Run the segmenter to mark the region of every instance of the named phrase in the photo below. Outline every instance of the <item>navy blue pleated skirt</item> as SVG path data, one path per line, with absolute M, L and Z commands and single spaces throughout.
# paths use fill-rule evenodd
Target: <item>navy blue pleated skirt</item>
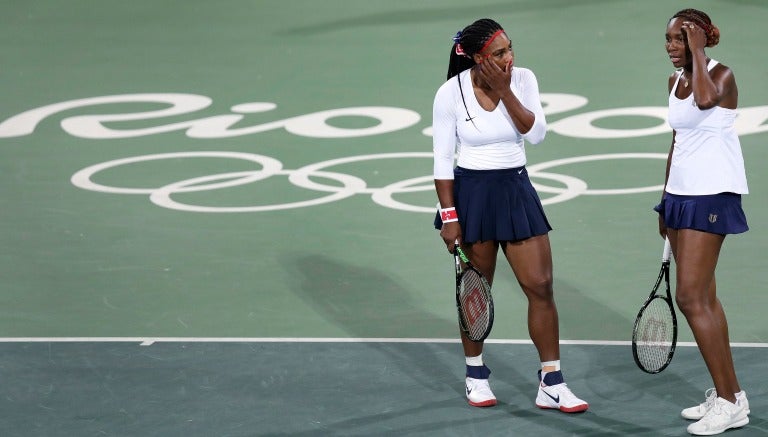
M 723 193 L 712 195 L 705 195 L 689 196 L 664 193 L 661 203 L 653 208 L 662 216 L 666 226 L 673 229 L 692 229 L 720 235 L 744 233 L 749 229 L 744 211 L 742 207 L 740 194 L 732 193 Z
M 493 240 L 498 241 L 520 241 L 534 236 L 547 234 L 552 228 L 547 219 L 537 193 L 531 183 L 525 167 L 495 170 L 472 170 L 456 167 L 454 171 L 454 201 L 462 232 L 463 242 L 470 243 Z M 441 230 L 442 222 L 438 212 L 434 220 L 434 227 Z

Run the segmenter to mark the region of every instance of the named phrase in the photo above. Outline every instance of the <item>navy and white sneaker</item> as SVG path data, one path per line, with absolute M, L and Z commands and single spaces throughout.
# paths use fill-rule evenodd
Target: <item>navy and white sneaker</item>
M 469 405 L 477 407 L 489 407 L 497 404 L 497 400 L 490 388 L 488 378 L 491 372 L 489 368 L 485 365 L 479 366 L 471 366 L 467 365 L 466 370 L 465 392 Z
M 589 407 L 588 403 L 575 396 L 567 386 L 563 379 L 561 371 L 548 372 L 542 381 L 541 376 L 541 370 L 539 370 L 538 375 L 540 381 L 536 401 L 536 406 L 543 409 L 557 409 L 563 412 L 570 413 L 574 413 L 586 411 Z
M 488 379 L 478 379 L 467 377 L 466 380 L 466 395 L 469 405 L 477 407 L 489 407 L 497 404 L 497 400 L 490 388 Z

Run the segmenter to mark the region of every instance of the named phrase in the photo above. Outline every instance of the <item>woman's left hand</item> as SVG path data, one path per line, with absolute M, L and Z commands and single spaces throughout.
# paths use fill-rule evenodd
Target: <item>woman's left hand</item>
M 512 67 L 512 61 L 507 64 L 505 69 L 500 68 L 491 58 L 486 58 L 483 62 L 477 65 L 478 78 L 486 83 L 492 90 L 500 95 L 505 92 L 509 92 L 510 88 Z
M 660 214 L 659 213 L 658 222 L 658 226 L 659 234 L 660 234 L 662 238 L 667 238 L 667 228 L 662 215 Z

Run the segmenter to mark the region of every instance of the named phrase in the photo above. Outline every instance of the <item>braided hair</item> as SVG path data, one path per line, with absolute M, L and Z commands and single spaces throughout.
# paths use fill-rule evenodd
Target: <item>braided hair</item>
M 673 15 L 670 19 L 670 21 L 676 18 L 680 18 L 694 23 L 703 29 L 707 38 L 705 47 L 714 47 L 719 43 L 720 37 L 720 32 L 717 26 L 713 25 L 709 16 L 705 13 L 699 10 L 693 9 L 683 9 Z
M 484 18 L 475 21 L 457 33 L 453 38 L 454 42 L 450 55 L 447 79 L 448 80 L 456 76 L 460 92 L 467 116 L 467 120 L 474 124 L 473 117 L 470 116 L 464 96 L 460 78 L 458 77 L 460 73 L 474 66 L 473 56 L 482 50 L 491 38 L 498 32 L 503 32 L 503 28 L 494 20 L 488 18 Z
M 476 21 L 457 33 L 454 39 L 454 44 L 451 50 L 447 78 L 449 79 L 463 71 L 471 68 L 474 64 L 473 56 L 482 50 L 487 41 L 498 31 L 503 31 L 502 26 L 490 18 L 484 18 Z

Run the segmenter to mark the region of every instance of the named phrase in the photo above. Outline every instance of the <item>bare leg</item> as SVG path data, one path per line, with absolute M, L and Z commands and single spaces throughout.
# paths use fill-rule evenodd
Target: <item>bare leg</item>
M 668 229 L 668 234 L 675 256 L 677 274 L 676 281 L 676 302 L 691 328 L 700 351 L 713 381 L 719 397 L 735 402 L 734 394 L 740 391 L 734 368 L 730 346 L 727 321 L 721 304 L 716 295 L 715 269 L 725 236 L 688 229 L 676 230 Z
M 491 285 L 493 284 L 493 279 L 495 272 L 498 248 L 498 243 L 494 241 L 487 241 L 485 242 L 480 242 L 467 245 L 462 245 L 462 248 L 469 258 L 474 266 L 482 273 Z M 471 357 L 480 355 L 482 353 L 484 344 L 483 342 L 476 342 L 468 339 L 465 334 L 461 331 L 461 338 L 465 356 Z
M 551 250 L 547 234 L 516 242 L 508 242 L 503 244 L 504 253 L 522 289 L 528 300 L 528 326 L 529 334 L 538 351 L 541 362 L 559 360 L 559 329 L 558 314 L 553 295 L 553 274 Z

